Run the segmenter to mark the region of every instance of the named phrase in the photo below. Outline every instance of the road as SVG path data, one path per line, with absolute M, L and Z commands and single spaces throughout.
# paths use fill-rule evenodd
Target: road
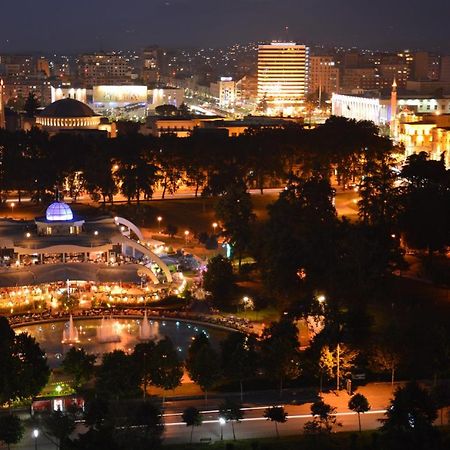
M 234 424 L 237 439 L 267 438 L 275 435 L 275 426 L 263 417 L 265 406 L 246 409 L 243 421 Z M 232 427 L 230 423 L 219 425 L 217 410 L 205 410 L 203 414 L 203 425 L 194 429 L 193 441 L 199 443 L 201 439 L 206 440 L 217 441 L 221 439 L 222 431 L 224 441 L 233 439 Z M 181 414 L 177 413 L 173 414 L 169 413 L 165 418 L 166 425 L 164 439 L 164 444 L 181 444 L 189 442 L 191 430 L 181 420 Z M 295 435 L 301 433 L 304 425 L 312 416 L 306 412 L 305 404 L 301 406 L 287 406 L 288 418 L 286 423 L 277 425 L 281 436 Z M 27 427 L 24 438 L 19 444 L 11 447 L 12 449 L 29 450 L 35 449 L 36 443 L 39 450 L 56 450 L 57 446 L 54 440 L 40 432 L 37 441 L 33 436 L 33 428 Z M 358 431 L 358 419 L 356 413 L 346 411 L 337 413 L 337 421 L 343 425 L 335 428 L 338 431 Z M 384 410 L 373 410 L 363 415 L 361 419 L 363 429 L 374 429 L 380 426 L 379 419 L 383 417 Z M 84 426 L 80 424 L 77 429 L 77 434 L 85 431 Z
M 263 416 L 265 407 L 259 407 L 246 410 L 242 421 L 234 425 L 237 438 L 244 439 L 273 437 L 275 433 L 274 425 L 266 420 Z M 194 430 L 194 441 L 198 442 L 202 439 L 220 440 L 222 428 L 224 440 L 233 439 L 232 428 L 231 424 L 219 425 L 217 409 L 203 414 L 204 418 L 203 424 Z M 287 422 L 278 426 L 280 435 L 285 436 L 298 434 L 302 432 L 304 424 L 313 418 L 307 411 L 310 407 L 300 406 L 287 406 L 288 418 Z M 190 436 L 190 430 L 180 419 L 180 415 L 166 417 L 166 429 L 164 442 L 168 444 L 178 444 L 189 442 Z M 337 421 L 343 425 L 335 429 L 341 431 L 353 431 L 358 430 L 358 421 L 357 414 L 349 411 L 337 413 Z M 374 429 L 380 426 L 379 420 L 383 417 L 385 410 L 374 410 L 365 414 L 362 418 L 363 429 Z

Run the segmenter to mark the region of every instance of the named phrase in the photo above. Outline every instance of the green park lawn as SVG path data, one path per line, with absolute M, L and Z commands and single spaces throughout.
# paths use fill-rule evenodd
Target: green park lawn
M 185 449 L 198 450 L 202 449 L 223 450 L 364 450 L 381 449 L 380 444 L 380 436 L 378 432 L 374 431 L 364 431 L 360 433 L 354 432 L 342 432 L 334 433 L 328 436 L 307 435 L 301 434 L 294 436 L 244 440 L 216 442 L 207 444 L 195 443 L 188 445 L 184 444 L 176 445 L 164 445 L 165 450 L 180 450 Z M 440 427 L 443 439 L 448 444 L 450 436 L 450 431 L 449 427 Z M 268 422 L 267 426 L 274 426 Z M 442 448 L 447 448 L 444 443 Z

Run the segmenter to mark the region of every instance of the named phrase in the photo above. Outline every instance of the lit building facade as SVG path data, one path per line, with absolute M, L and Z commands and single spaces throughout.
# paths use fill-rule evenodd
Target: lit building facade
M 285 43 L 273 42 L 269 45 L 260 45 L 258 48 L 258 101 L 260 105 L 264 105 L 263 108 L 268 115 L 295 115 L 301 110 L 308 90 L 309 74 L 309 49 L 304 45 L 298 45 L 292 42 Z
M 226 108 L 234 107 L 236 100 L 236 82 L 230 77 L 223 77 L 216 83 L 211 83 L 210 85 L 211 95 L 218 100 L 219 107 Z
M 331 56 L 310 56 L 310 66 L 309 91 L 310 93 L 323 92 L 330 95 L 339 92 L 340 80 L 339 68 L 336 66 L 334 58 Z
M 2 79 L 0 79 L 0 129 L 1 129 L 6 127 L 5 112 L 4 107 L 3 88 L 4 84 Z
M 385 101 L 379 98 L 370 98 L 359 96 L 344 95 L 338 94 L 333 94 L 332 99 L 332 115 L 344 117 L 349 119 L 373 121 L 377 126 L 385 125 L 389 123 L 390 119 L 390 114 L 389 101 Z
M 86 86 L 116 84 L 131 84 L 131 71 L 129 61 L 123 56 L 119 54 L 113 54 L 99 53 L 97 54 L 85 54 L 80 56 L 78 64 L 78 77 Z

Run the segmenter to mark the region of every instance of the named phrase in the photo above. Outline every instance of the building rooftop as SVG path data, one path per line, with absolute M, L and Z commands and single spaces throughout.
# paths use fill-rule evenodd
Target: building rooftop
M 65 98 L 57 101 L 51 104 L 45 108 L 40 114 L 41 117 L 54 118 L 72 118 L 93 117 L 97 115 L 94 112 L 89 106 L 84 103 L 74 99 L 69 98 Z

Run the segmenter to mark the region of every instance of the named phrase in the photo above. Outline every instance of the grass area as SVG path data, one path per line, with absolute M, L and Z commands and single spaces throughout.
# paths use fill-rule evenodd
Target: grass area
M 237 316 L 235 317 L 243 318 L 247 319 L 251 321 L 269 323 L 273 321 L 277 321 L 280 317 L 280 312 L 277 308 L 273 307 L 268 307 L 263 309 L 255 311 L 240 311 L 233 315 Z
M 180 229 L 188 229 L 197 232 L 212 232 L 212 223 L 216 220 L 215 211 L 216 198 L 188 198 L 186 199 L 154 200 L 146 202 L 141 202 L 139 209 L 136 204 L 130 205 L 123 203 L 105 206 L 114 214 L 123 216 L 135 221 L 138 226 L 150 227 L 157 228 L 157 217 L 162 216 L 161 229 L 169 224 L 173 224 Z M 254 210 L 258 220 L 264 220 L 267 216 L 267 206 L 277 198 L 276 194 L 252 195 Z
M 374 435 L 378 436 L 377 433 L 371 432 L 353 433 L 344 432 L 340 433 L 335 433 L 329 436 L 316 436 L 300 435 L 276 438 L 251 439 L 246 440 L 215 442 L 208 445 L 199 443 L 195 443 L 191 445 L 165 445 L 164 448 L 168 450 L 179 450 L 189 448 L 193 450 L 202 449 L 206 448 L 216 450 L 296 450 L 300 449 L 305 450 L 328 450 L 335 449 L 343 450 L 347 449 L 358 450 L 367 450 L 378 447 L 373 447 Z M 268 426 L 273 426 L 269 423 Z
M 364 431 L 360 433 L 356 432 L 340 432 L 329 435 L 300 435 L 276 438 L 251 439 L 247 440 L 214 442 L 209 444 L 195 443 L 192 444 L 168 445 L 163 446 L 167 450 L 178 450 L 185 449 L 198 450 L 207 448 L 214 450 L 323 450 L 365 450 L 382 449 L 381 436 L 379 432 L 375 431 Z M 449 427 L 441 427 L 442 441 L 440 449 L 448 448 L 450 436 L 450 431 Z

